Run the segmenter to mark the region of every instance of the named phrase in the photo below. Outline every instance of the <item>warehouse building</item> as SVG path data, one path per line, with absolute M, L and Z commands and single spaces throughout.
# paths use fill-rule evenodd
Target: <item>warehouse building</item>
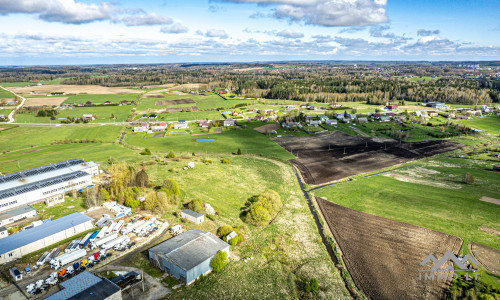
M 195 224 L 199 224 L 203 222 L 204 220 L 204 215 L 189 209 L 184 209 L 186 210 L 181 211 L 180 215 L 182 219 L 183 218 L 195 223 Z
M 27 206 L 23 206 L 4 212 L 5 213 L 0 213 L 0 226 L 4 226 L 23 219 L 36 216 L 37 213 L 35 208 L 29 205 L 25 205 Z
M 105 278 L 98 277 L 87 271 L 86 271 L 60 284 L 62 290 L 46 298 L 46 300 L 71 300 L 75 299 L 84 300 L 89 299 L 98 300 L 121 300 L 122 296 L 121 289 L 116 284 Z
M 16 234 L 11 235 L 2 239 L 0 243 L 0 264 L 20 258 L 25 255 L 38 250 L 49 246 L 60 241 L 71 237 L 77 234 L 93 228 L 92 221 L 93 219 L 81 213 L 74 213 L 55 220 L 47 222 L 39 226 L 25 230 Z
M 65 161 L 1 176 L 0 177 L 0 212 L 5 211 L 28 204 L 43 201 L 50 205 L 64 201 L 64 197 L 65 193 L 83 188 L 92 184 L 92 177 L 99 173 L 98 166 L 93 162 L 88 162 L 78 159 L 73 159 Z
M 229 254 L 229 245 L 211 233 L 195 229 L 191 229 L 172 238 L 150 249 L 149 250 L 149 258 L 152 264 L 180 280 L 182 283 L 189 284 L 196 280 L 200 275 L 209 273 L 212 269 L 210 265 L 212 258 L 220 251 L 224 251 Z

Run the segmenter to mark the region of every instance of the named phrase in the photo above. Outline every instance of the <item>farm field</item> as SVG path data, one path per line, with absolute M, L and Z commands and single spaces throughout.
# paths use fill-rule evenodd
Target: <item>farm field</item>
M 221 211 L 221 215 L 213 221 L 208 219 L 200 225 L 186 224 L 182 226 L 215 232 L 218 227 L 224 224 L 241 226 L 246 240 L 238 246 L 231 246 L 230 262 L 220 274 L 213 273 L 194 285 L 183 287 L 167 297 L 174 299 L 227 299 L 254 298 L 275 299 L 284 298 L 288 299 L 300 298 L 301 292 L 296 281 L 300 275 L 306 278 L 317 278 L 321 287 L 320 291 L 316 294 L 316 299 L 346 299 L 348 295 L 338 272 L 335 268 L 322 244 L 313 220 L 292 171 L 286 164 L 257 157 L 214 154 L 210 154 L 206 157 L 204 153 L 194 156 L 190 154 L 178 155 L 179 161 L 168 160 L 168 165 L 150 165 L 147 171 L 154 183 L 159 183 L 166 178 L 172 178 L 179 182 L 182 192 L 183 203 L 196 198 L 212 205 L 214 209 Z M 250 197 L 270 188 L 279 193 L 284 205 L 277 217 L 270 226 L 256 227 L 244 223 L 240 218 L 240 209 Z M 182 170 L 189 161 L 195 162 L 195 169 Z M 174 223 L 182 221 L 168 214 L 168 221 Z M 239 282 L 230 290 L 224 288 L 235 281 Z M 245 257 L 255 257 L 247 263 L 240 259 Z M 205 158 L 212 160 L 211 164 L 201 163 Z M 221 164 L 223 158 L 229 160 L 230 164 Z M 262 286 L 262 282 L 269 283 Z M 295 271 L 300 268 L 300 273 Z
M 106 101 L 110 101 L 112 103 L 118 103 L 122 101 L 137 101 L 140 94 L 136 93 L 130 94 L 86 94 L 70 95 L 64 103 L 81 103 L 83 104 L 89 101 L 95 104 L 102 104 Z
M 23 87 L 29 85 L 36 86 L 38 83 L 51 85 L 56 84 L 60 84 L 64 79 L 68 79 L 66 78 L 55 78 L 57 79 L 47 80 L 42 80 L 26 82 L 0 82 L 0 86 L 9 87 Z
M 152 112 L 160 110 L 165 108 L 176 107 L 197 106 L 200 110 L 220 108 L 231 108 L 235 105 L 241 103 L 251 103 L 251 100 L 225 100 L 219 96 L 211 93 L 207 93 L 206 95 L 191 94 L 187 95 L 172 95 L 166 94 L 164 98 L 142 98 L 140 102 L 137 107 L 137 112 Z M 186 104 L 156 105 L 156 101 L 180 100 L 178 99 L 192 99 L 196 103 Z
M 462 120 L 461 122 L 466 125 L 470 127 L 480 129 L 484 131 L 486 133 L 490 133 L 495 135 L 500 136 L 500 115 L 495 115 L 497 116 L 492 116 L 484 118 L 472 118 L 468 120 Z
M 32 91 L 35 94 L 62 93 L 66 93 L 66 95 L 73 94 L 113 94 L 111 95 L 120 94 L 132 94 L 137 93 L 137 90 L 127 89 L 129 88 L 111 87 L 106 87 L 95 85 L 70 85 L 54 84 L 25 86 L 16 82 L 14 86 L 9 87 L 10 90 L 18 94 L 30 94 Z M 6 87 L 9 85 L 4 85 L 4 83 L 0 83 L 0 85 Z
M 276 140 L 277 143 L 298 157 L 290 161 L 298 167 L 306 183 L 316 185 L 375 170 L 448 151 L 459 149 L 462 145 L 446 141 L 429 141 L 401 144 L 395 140 L 387 138 L 363 138 L 350 136 L 340 131 L 336 131 L 301 137 L 282 138 Z
M 14 95 L 11 93 L 3 89 L 0 89 L 0 99 L 7 99 L 14 98 Z
M 73 118 L 81 118 L 85 114 L 93 114 L 97 119 L 88 122 L 93 123 L 105 123 L 122 122 L 126 121 L 132 110 L 133 106 L 131 105 L 125 105 L 123 106 L 102 106 L 80 107 L 73 107 L 73 109 L 58 110 L 59 114 L 56 116 L 56 120 L 53 120 L 49 117 L 36 117 L 35 113 L 30 112 L 20 113 L 16 113 L 15 121 L 19 123 L 58 123 L 68 117 Z M 115 119 L 110 118 L 113 115 Z
M 161 113 L 157 113 L 158 117 L 157 121 L 158 120 L 167 121 L 173 121 L 184 120 L 188 121 L 201 120 L 219 120 L 223 119 L 222 115 L 217 111 L 192 111 L 190 112 L 177 112 Z M 135 120 L 141 121 L 142 117 L 142 114 L 135 115 Z
M 5 115 L 7 117 L 13 110 L 14 109 L 9 109 L 3 108 L 5 109 L 0 109 L 0 115 Z
M 64 102 L 67 98 L 68 97 L 38 97 L 34 98 L 26 98 L 24 105 L 25 106 L 29 107 L 30 106 L 45 106 L 43 105 L 50 106 L 55 106 L 59 105 Z
M 440 257 L 449 251 L 457 255 L 462 243 L 460 238 L 425 228 L 384 218 L 350 209 L 321 198 L 316 198 L 319 207 L 342 252 L 343 259 L 354 281 L 365 293 L 370 299 L 438 299 L 443 298 L 447 281 L 440 280 L 426 281 L 419 280 L 419 270 L 430 266 L 421 266 L 420 263 L 430 254 Z M 444 267 L 453 265 L 448 261 Z
M 235 152 L 240 148 L 243 153 L 260 154 L 276 157 L 282 159 L 289 159 L 295 157 L 275 143 L 268 137 L 252 129 L 263 124 L 259 122 L 242 122 L 238 124 L 248 124 L 246 129 L 239 128 L 234 130 L 225 131 L 219 134 L 195 135 L 167 135 L 163 138 L 155 138 L 151 135 L 144 133 L 133 134 L 128 131 L 124 139 L 126 143 L 132 146 L 142 148 L 146 147 L 153 151 L 157 151 L 166 152 L 172 150 L 179 152 L 199 152 L 228 153 Z M 205 143 L 200 143 L 195 140 L 200 138 L 213 138 L 217 141 Z
M 113 142 L 117 139 L 122 128 L 121 126 L 61 126 L 57 127 L 51 126 L 36 126 L 24 127 L 13 125 L 0 125 L 0 148 L 3 151 L 9 150 L 10 151 L 20 149 L 29 148 L 35 146 L 49 145 L 56 140 L 68 140 L 70 139 L 74 141 L 78 140 L 87 139 L 91 140 L 95 139 L 100 142 Z

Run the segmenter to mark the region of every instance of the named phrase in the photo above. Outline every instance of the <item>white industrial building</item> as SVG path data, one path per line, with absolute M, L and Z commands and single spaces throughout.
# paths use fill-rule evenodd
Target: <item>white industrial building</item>
M 93 228 L 92 221 L 93 219 L 81 213 L 74 213 L 55 220 L 47 222 L 39 226 L 32 228 L 23 231 L 9 236 L 2 239 L 0 243 L 0 264 L 2 264 L 19 258 L 30 253 L 49 246 L 62 240 L 67 239 L 77 234 Z
M 23 219 L 32 217 L 37 215 L 36 209 L 33 207 L 29 205 L 25 205 L 25 206 L 18 207 L 2 213 L 0 213 L 0 226 L 4 226 L 6 225 Z
M 49 205 L 64 201 L 64 197 L 65 193 L 83 188 L 92 184 L 91 178 L 99 173 L 98 166 L 93 162 L 86 162 L 80 159 L 73 159 L 57 163 L 0 176 L 0 212 L 6 211 L 23 205 L 44 201 Z

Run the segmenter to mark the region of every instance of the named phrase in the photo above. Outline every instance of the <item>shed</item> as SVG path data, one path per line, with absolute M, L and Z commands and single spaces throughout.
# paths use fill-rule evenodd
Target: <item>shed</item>
M 226 239 L 227 243 L 229 243 L 230 244 L 232 239 L 236 237 L 237 235 L 237 234 L 233 229 L 233 231 L 226 235 Z
M 46 298 L 48 300 L 77 299 L 83 300 L 88 299 L 96 299 L 109 300 L 122 299 L 121 288 L 108 279 L 98 277 L 87 271 L 86 271 L 66 281 L 61 283 L 62 290 Z
M 185 209 L 180 213 L 181 217 L 186 219 L 197 224 L 199 224 L 203 222 L 204 220 L 204 215 L 197 212 L 193 211 L 189 209 Z
M 1 228 L 0 226 L 0 239 L 8 236 L 8 231 L 6 227 L 2 226 Z
M 210 263 L 213 257 L 220 251 L 225 251 L 229 256 L 229 245 L 211 233 L 195 229 L 191 229 L 172 238 L 148 250 L 149 258 L 152 264 L 169 274 L 177 278 L 182 282 L 189 285 L 201 275 L 209 273 L 212 269 Z

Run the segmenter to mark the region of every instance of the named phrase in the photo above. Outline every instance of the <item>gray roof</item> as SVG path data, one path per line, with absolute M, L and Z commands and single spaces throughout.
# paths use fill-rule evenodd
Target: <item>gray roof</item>
M 62 290 L 46 298 L 51 300 L 82 299 L 104 299 L 112 295 L 120 290 L 118 286 L 107 279 L 98 277 L 87 271 L 82 273 L 60 284 L 63 288 Z
M 24 206 L 18 207 L 8 211 L 4 212 L 0 214 L 0 221 L 1 221 L 12 218 L 13 217 L 24 214 L 31 211 L 35 211 L 37 210 L 33 207 L 29 205 Z
M 7 228 L 5 226 L 1 226 L 0 228 L 0 232 L 7 231 Z
M 186 209 L 181 212 L 185 214 L 186 214 L 195 218 L 203 217 L 204 215 L 189 209 Z
M 80 224 L 93 220 L 93 219 L 81 213 L 76 212 L 52 221 L 47 222 L 39 226 L 14 234 L 2 239 L 0 246 L 0 254 L 6 253 L 54 234 L 73 227 Z
M 22 194 L 43 188 L 45 188 L 57 184 L 79 178 L 91 175 L 87 173 L 82 171 L 76 171 L 66 174 L 57 176 L 24 185 L 18 187 L 14 187 L 0 191 L 0 200 L 3 199 Z
M 229 245 L 211 233 L 195 229 L 191 229 L 172 238 L 148 250 L 152 252 L 156 253 L 177 266 L 186 271 L 190 270 L 205 261 L 215 256 L 218 251 L 223 250 L 229 247 Z

